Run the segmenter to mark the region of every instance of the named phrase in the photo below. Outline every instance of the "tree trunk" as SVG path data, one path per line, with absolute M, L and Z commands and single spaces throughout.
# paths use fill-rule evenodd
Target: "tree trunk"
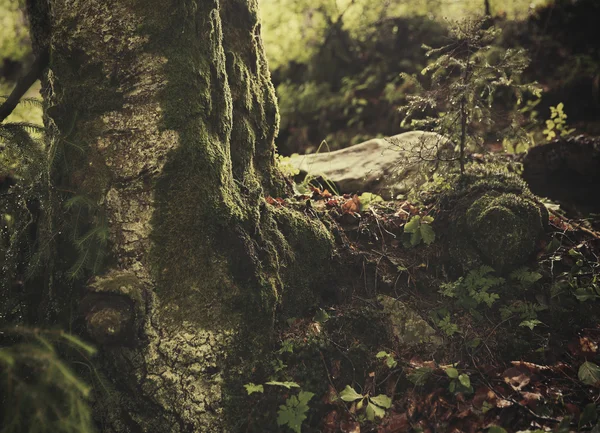
M 278 126 L 278 111 L 261 40 L 257 0 L 182 0 L 170 2 L 151 0 L 29 0 L 34 45 L 50 49 L 50 67 L 43 81 L 46 125 L 50 132 L 49 184 L 52 189 L 43 232 L 48 276 L 43 306 L 49 314 L 60 319 L 82 316 L 81 325 L 101 348 L 100 373 L 105 380 L 95 398 L 105 431 L 190 432 L 226 432 L 223 383 L 230 381 L 241 351 L 255 354 L 268 339 L 276 311 L 292 315 L 315 302 L 319 270 L 333 254 L 332 238 L 322 224 L 301 214 L 265 204 L 264 195 L 281 193 L 283 187 L 274 164 L 274 140 Z

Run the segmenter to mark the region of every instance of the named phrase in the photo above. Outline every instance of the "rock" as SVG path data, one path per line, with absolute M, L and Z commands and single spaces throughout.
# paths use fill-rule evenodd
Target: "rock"
M 534 147 L 529 150 L 523 161 L 523 177 L 533 193 L 570 205 L 575 205 L 578 209 L 600 212 L 600 137 L 595 137 L 575 136 L 577 137 L 562 138 L 543 145 Z
M 419 188 L 431 174 L 439 169 L 445 170 L 455 163 L 439 162 L 436 157 L 442 153 L 449 154 L 453 151 L 450 141 L 438 134 L 430 132 L 412 131 L 386 138 L 377 138 L 343 149 L 331 152 L 305 155 L 293 155 L 290 162 L 294 167 L 311 176 L 323 178 L 336 184 L 340 193 L 352 193 L 373 192 L 387 199 L 395 198 L 397 194 L 406 194 Z
M 379 295 L 378 300 L 383 307 L 383 311 L 387 315 L 390 331 L 400 345 L 413 346 L 423 344 L 431 344 L 438 346 L 442 344 L 442 339 L 437 335 L 435 331 L 421 316 L 411 309 L 404 303 L 386 295 Z
M 440 200 L 441 216 L 435 223 L 447 225 L 444 236 L 449 260 L 460 275 L 484 264 L 489 265 L 501 273 L 524 264 L 533 256 L 538 241 L 543 234 L 548 222 L 548 213 L 546 209 L 529 190 L 524 182 L 516 175 L 484 168 L 478 168 L 457 179 L 453 186 Z

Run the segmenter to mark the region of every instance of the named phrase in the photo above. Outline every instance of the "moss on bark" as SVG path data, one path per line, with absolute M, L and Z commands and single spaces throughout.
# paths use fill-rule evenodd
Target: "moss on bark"
M 55 247 L 62 259 L 53 270 L 58 276 L 87 252 L 83 241 L 74 249 L 73 242 L 97 234 L 99 225 L 106 226 L 105 249 L 73 285 L 84 289 L 87 328 L 103 347 L 102 369 L 113 385 L 112 397 L 99 404 L 107 431 L 226 431 L 221 404 L 225 367 L 237 363 L 229 357 L 242 335 L 258 347 L 269 339 L 269 331 L 276 311 L 298 312 L 314 303 L 324 266 L 333 253 L 333 242 L 323 225 L 295 212 L 266 206 L 263 196 L 283 189 L 274 164 L 274 138 L 279 122 L 276 101 L 260 39 L 257 4 L 254 0 L 181 1 L 168 6 L 161 2 L 104 0 L 80 1 L 52 0 L 48 16 L 51 57 L 50 70 L 44 81 L 47 124 L 53 132 L 51 153 L 57 156 L 49 171 L 55 193 L 49 226 L 70 228 L 56 238 Z M 77 197 L 83 202 L 65 214 L 63 204 Z M 64 290 L 52 295 L 58 301 L 70 299 L 74 291 Z M 99 273 L 93 284 L 85 284 L 88 275 Z

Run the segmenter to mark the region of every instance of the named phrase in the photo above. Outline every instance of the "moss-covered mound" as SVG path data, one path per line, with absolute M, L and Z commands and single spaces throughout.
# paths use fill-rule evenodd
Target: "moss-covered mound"
M 529 190 L 524 182 L 514 174 L 492 170 L 474 169 L 456 180 L 452 189 L 441 198 L 440 205 L 442 214 L 448 227 L 446 242 L 448 258 L 453 268 L 460 272 L 465 272 L 482 264 L 487 264 L 499 271 L 504 271 L 523 264 L 531 257 L 548 221 L 548 214 L 545 208 Z

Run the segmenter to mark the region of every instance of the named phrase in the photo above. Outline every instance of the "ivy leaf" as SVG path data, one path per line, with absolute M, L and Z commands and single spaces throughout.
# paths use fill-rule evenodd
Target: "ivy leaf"
M 381 408 L 376 405 L 370 402 L 367 404 L 366 411 L 367 418 L 369 421 L 373 421 L 376 417 L 383 418 L 385 415 L 385 409 Z
M 256 385 L 253 383 L 247 383 L 249 384 L 245 384 L 244 387 L 246 390 L 248 395 L 250 395 L 256 392 L 262 393 L 264 392 L 264 388 L 262 384 Z
M 341 399 L 347 402 L 351 402 L 364 398 L 364 396 L 356 392 L 353 388 L 348 385 L 346 385 L 345 390 L 341 391 L 339 395 Z
M 435 240 L 435 234 L 433 228 L 428 224 L 421 224 L 420 228 L 420 232 L 422 236 L 423 240 L 423 242 L 427 245 L 428 245 L 432 244 Z
M 384 394 L 381 394 L 374 397 L 369 397 L 370 401 L 378 406 L 383 408 L 388 409 L 391 407 L 392 402 L 391 398 Z
M 592 362 L 584 362 L 580 367 L 578 373 L 578 377 L 580 381 L 587 385 L 594 385 L 600 381 L 600 367 Z
M 300 387 L 296 382 L 288 381 L 284 382 L 274 381 L 270 381 L 265 383 L 266 385 L 279 386 L 284 387 L 288 389 L 294 388 L 298 388 Z
M 278 412 L 277 423 L 279 426 L 286 425 L 296 433 L 301 433 L 301 427 L 302 423 L 306 418 L 306 413 L 309 409 L 308 402 L 314 395 L 313 393 L 302 391 L 296 396 L 291 396 L 286 400 L 286 404 L 280 406 Z

